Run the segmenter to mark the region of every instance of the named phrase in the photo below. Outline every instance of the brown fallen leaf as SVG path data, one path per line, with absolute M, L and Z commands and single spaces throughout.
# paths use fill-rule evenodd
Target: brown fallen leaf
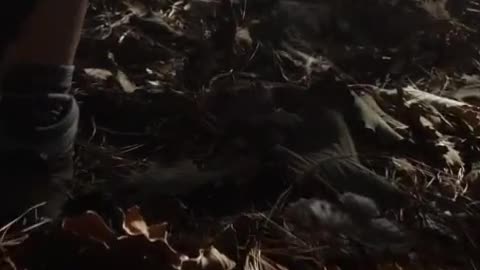
M 197 258 L 193 258 L 185 259 L 182 263 L 181 270 L 231 270 L 236 267 L 236 263 L 223 254 L 218 251 L 215 247 L 212 246 L 208 248 L 200 250 L 200 254 Z
M 167 238 L 168 234 L 167 228 L 168 230 L 168 224 L 166 222 L 162 223 L 156 224 L 149 226 L 148 230 L 149 234 L 149 240 L 153 242 L 163 240 L 164 242 Z
M 102 217 L 95 212 L 91 211 L 87 211 L 86 213 L 77 217 L 69 218 L 65 218 L 62 223 L 62 229 L 66 231 L 70 232 L 78 236 L 92 239 L 101 243 L 108 247 L 108 244 L 117 239 L 116 238 L 114 231 L 107 225 Z
M 168 224 L 166 223 L 155 224 L 151 226 L 148 226 L 143 217 L 138 206 L 135 206 L 128 209 L 125 214 L 123 223 L 122 227 L 127 234 L 131 236 L 135 236 L 142 235 L 146 237 L 149 241 L 153 242 L 161 240 L 166 240 Z
M 124 221 L 122 225 L 122 227 L 127 234 L 132 236 L 143 235 L 147 237 L 149 236 L 148 227 L 143 217 L 140 212 L 140 208 L 137 206 L 135 206 L 128 209 L 125 214 Z
M 95 212 L 89 211 L 79 217 L 67 218 L 63 222 L 63 229 L 72 233 L 78 236 L 83 240 L 102 243 L 106 248 L 101 250 L 85 247 L 84 252 L 92 252 L 99 256 L 106 256 L 108 261 L 110 257 L 117 263 L 121 265 L 130 265 L 130 263 L 135 262 L 139 268 L 144 269 L 144 265 L 154 265 L 161 269 L 179 269 L 183 258 L 168 242 L 166 233 L 167 223 L 150 226 L 147 225 L 138 207 L 133 207 L 127 210 L 124 216 L 123 228 L 127 233 L 123 235 L 116 234 L 107 226 L 102 218 Z
M 480 111 L 477 107 L 465 102 L 456 100 L 451 98 L 438 96 L 436 95 L 419 90 L 410 86 L 403 89 L 405 95 L 407 99 L 406 106 L 410 104 L 428 104 L 432 106 L 438 110 L 442 115 L 451 115 L 457 117 L 463 121 L 467 124 L 472 127 L 477 127 L 480 119 Z M 391 94 L 392 92 L 388 90 L 382 89 L 381 91 L 387 94 Z

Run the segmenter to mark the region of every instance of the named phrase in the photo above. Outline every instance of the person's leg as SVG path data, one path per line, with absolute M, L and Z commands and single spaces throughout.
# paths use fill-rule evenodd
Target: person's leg
M 23 76 L 23 81 L 27 78 L 25 75 L 33 75 L 36 80 L 31 83 L 36 83 L 34 89 L 24 89 L 32 92 L 39 91 L 52 91 L 45 89 L 37 89 L 41 87 L 53 88 L 48 83 L 54 80 L 33 74 L 16 74 L 19 68 L 46 67 L 50 68 L 46 70 L 36 70 L 41 74 L 54 68 L 70 66 L 73 65 L 75 53 L 80 39 L 81 31 L 88 4 L 88 0 L 42 0 L 39 5 L 35 8 L 33 13 L 26 21 L 21 29 L 21 33 L 8 51 L 6 59 L 7 65 L 10 69 L 7 76 L 7 83 L 11 80 L 16 79 L 16 76 Z M 5 91 L 21 91 L 17 85 L 7 86 L 5 86 Z M 20 83 L 20 80 L 11 83 Z
M 84 18 L 88 4 L 88 0 L 43 0 L 30 17 L 25 24 L 10 53 L 11 55 L 10 59 L 13 64 L 18 63 L 32 63 L 58 65 L 69 65 L 73 64 L 75 54 L 79 41 Z
M 0 180 L 7 194 L 0 194 L 0 200 L 8 202 L 12 209 L 1 209 L 2 214 L 9 214 L 13 211 L 20 214 L 22 210 L 42 201 L 47 201 L 46 214 L 53 216 L 57 215 L 65 197 L 57 187 L 59 182 L 73 177 L 72 153 L 79 115 L 78 107 L 73 96 L 69 93 L 72 81 L 74 56 L 79 42 L 83 22 L 89 0 L 42 0 L 22 27 L 19 35 L 7 52 L 6 61 L 6 71 L 1 85 L 2 97 L 0 104 L 0 160 L 3 164 L 0 170 Z

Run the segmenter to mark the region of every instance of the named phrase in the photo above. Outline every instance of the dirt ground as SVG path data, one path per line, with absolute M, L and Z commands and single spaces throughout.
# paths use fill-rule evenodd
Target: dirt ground
M 60 222 L 25 224 L 0 228 L 0 269 L 201 269 L 205 270 L 362 269 L 477 269 L 480 265 L 480 165 L 479 161 L 480 111 L 480 3 L 473 0 L 360 0 L 176 0 L 94 0 L 91 4 L 76 62 L 75 93 L 82 110 L 80 132 L 76 148 L 77 180 L 71 188 L 72 198 Z

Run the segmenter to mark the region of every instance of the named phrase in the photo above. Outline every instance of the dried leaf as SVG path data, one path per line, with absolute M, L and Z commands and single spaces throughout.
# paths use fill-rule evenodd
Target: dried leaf
M 454 144 L 445 140 L 441 140 L 443 141 L 439 141 L 436 145 L 438 147 L 446 148 L 446 150 L 442 156 L 448 166 L 453 167 L 464 167 L 464 163 L 460 155 L 460 152 L 454 149 Z
M 150 241 L 165 241 L 167 238 L 168 230 L 167 232 L 168 227 L 168 223 L 165 222 L 163 223 L 156 224 L 149 226 L 148 230 L 149 236 L 150 237 L 148 237 Z
M 100 80 L 106 80 L 113 76 L 112 72 L 108 70 L 104 69 L 94 68 L 85 68 L 84 71 L 87 75 L 95 79 Z
M 124 221 L 122 226 L 124 230 L 128 235 L 133 236 L 144 235 L 150 242 L 161 241 L 165 241 L 167 236 L 168 223 L 163 223 L 157 224 L 150 226 L 148 226 L 140 212 L 140 209 L 137 205 L 128 209 L 125 214 Z
M 200 250 L 200 255 L 196 258 L 183 260 L 181 268 L 183 270 L 231 270 L 236 267 L 236 263 L 218 251 L 215 247 L 211 246 L 210 248 Z
M 65 218 L 62 223 L 62 229 L 70 232 L 81 237 L 89 238 L 100 242 L 106 245 L 116 239 L 115 234 L 111 228 L 107 225 L 102 217 L 95 212 L 91 211 L 87 211 L 86 213 L 80 216 L 71 218 Z
M 126 93 L 133 93 L 138 88 L 128 77 L 123 71 L 119 70 L 118 69 L 116 76 L 116 78 L 118 82 L 122 88 Z
M 378 95 L 365 95 L 361 97 L 369 106 L 372 110 L 378 114 L 386 123 L 396 131 L 408 129 L 408 126 L 394 118 L 394 117 L 385 112 L 380 105 L 386 106 L 385 105 L 385 100 L 384 100 Z
M 365 128 L 369 129 L 378 133 L 384 137 L 390 140 L 394 141 L 398 141 L 403 140 L 403 136 L 402 136 L 397 132 L 380 116 L 379 111 L 386 115 L 378 106 L 373 98 L 367 95 L 361 96 L 357 95 L 356 93 L 352 92 L 355 101 L 355 105 L 359 111 L 361 119 L 364 122 Z
M 425 102 L 434 106 L 449 107 L 461 107 L 465 106 L 470 107 L 469 104 L 451 99 L 450 98 L 442 97 L 426 92 L 419 90 L 412 86 L 406 86 L 403 90 L 408 99 L 407 106 L 414 103 L 421 103 Z M 382 90 L 387 92 L 390 90 Z
M 124 219 L 123 226 L 122 226 L 125 231 L 127 234 L 132 236 L 143 235 L 147 237 L 148 238 L 149 236 L 148 227 L 143 217 L 140 212 L 140 208 L 138 206 L 134 206 L 136 207 L 129 208 L 126 212 Z

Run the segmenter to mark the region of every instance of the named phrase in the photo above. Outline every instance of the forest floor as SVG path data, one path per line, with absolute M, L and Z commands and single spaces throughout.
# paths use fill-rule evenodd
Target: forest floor
M 0 269 L 202 269 L 206 270 L 361 269 L 480 269 L 480 69 L 480 3 L 473 0 L 254 0 L 92 0 L 77 58 L 74 91 L 82 111 L 76 154 L 77 181 L 72 188 L 72 202 L 67 206 L 65 218 L 58 223 L 38 222 L 11 226 L 0 228 Z M 355 142 L 356 154 L 325 169 L 325 161 L 311 137 L 321 140 L 330 133 L 328 126 L 317 134 L 307 134 L 303 147 L 290 147 L 286 142 L 297 127 L 301 115 L 307 123 L 322 122 L 313 112 L 324 106 L 342 113 Z M 331 173 L 352 160 L 361 161 L 361 173 Z M 288 155 L 286 165 L 273 162 L 272 152 Z M 370 179 L 386 179 L 382 185 Z M 24 215 L 32 215 L 34 207 Z

